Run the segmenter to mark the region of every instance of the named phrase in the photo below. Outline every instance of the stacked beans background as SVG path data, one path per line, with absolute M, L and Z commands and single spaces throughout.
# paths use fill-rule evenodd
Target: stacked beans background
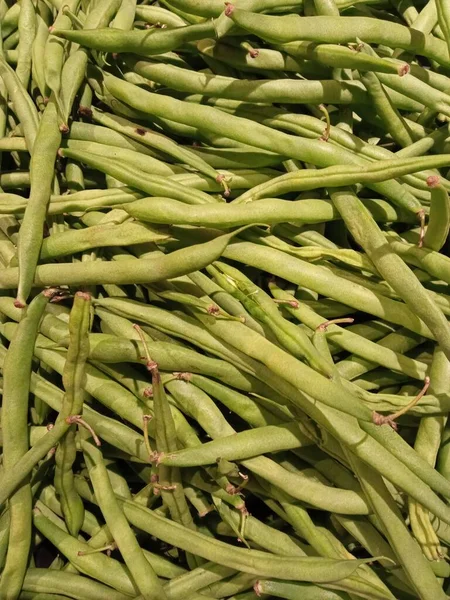
M 444 600 L 450 597 L 450 240 L 450 3 L 446 0 L 146 0 L 0 0 L 0 600 L 249 600 L 279 598 L 291 600 Z

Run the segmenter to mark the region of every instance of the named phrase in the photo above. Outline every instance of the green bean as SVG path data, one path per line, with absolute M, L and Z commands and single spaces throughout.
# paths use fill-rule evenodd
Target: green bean
M 42 438 L 15 463 L 13 470 L 9 470 L 2 478 L 2 489 L 0 493 L 0 504 L 3 504 L 27 477 L 35 466 L 46 456 L 48 452 L 54 448 L 70 427 L 72 422 L 71 420 L 65 420 L 52 427 Z
M 181 202 L 167 198 L 152 197 L 125 204 L 121 207 L 130 215 L 141 220 L 153 223 L 170 224 L 187 224 L 218 228 L 225 228 L 258 222 L 263 222 L 269 224 L 285 222 L 314 223 L 337 219 L 337 212 L 330 201 L 324 200 L 313 200 L 285 201 L 274 198 L 265 198 L 252 205 L 246 204 L 233 206 L 228 204 L 218 203 L 200 207 L 188 206 Z
M 32 73 L 32 77 L 38 86 L 39 90 L 45 101 L 47 100 L 50 94 L 50 91 L 45 81 L 44 66 L 44 60 L 45 46 L 49 35 L 48 26 L 42 17 L 38 14 L 36 14 L 36 35 L 33 42 L 32 51 L 32 59 L 31 63 Z M 12 60 L 7 56 L 8 63 Z
M 4 381 L 2 415 L 3 443 L 3 460 L 4 468 L 10 470 L 15 468 L 17 462 L 28 452 L 28 434 L 27 427 L 29 384 L 29 375 L 31 371 L 34 343 L 38 332 L 39 322 L 46 305 L 55 294 L 55 290 L 51 289 L 41 293 L 33 301 L 17 327 L 16 333 L 7 351 L 3 369 Z M 31 541 L 31 491 L 29 478 L 25 478 L 9 500 L 10 526 L 9 543 L 4 570 L 0 583 L 0 596 L 7 598 L 16 598 L 21 588 L 27 565 Z
M 447 483 L 432 469 L 414 453 L 408 445 L 401 440 L 390 427 L 382 428 L 371 423 L 361 420 L 361 424 L 365 431 L 370 431 L 369 437 L 357 427 L 355 428 L 353 422 L 341 412 L 323 404 L 312 404 L 310 399 L 292 388 L 287 382 L 271 376 L 271 386 L 285 395 L 306 413 L 311 416 L 329 431 L 338 439 L 355 449 L 364 460 L 370 464 L 376 463 L 377 470 L 386 474 L 389 470 L 388 478 L 392 477 L 393 469 L 397 478 L 402 478 L 402 486 L 406 486 L 413 497 L 417 495 L 418 487 L 422 483 L 420 478 L 426 479 L 434 489 L 436 485 L 445 495 L 449 493 Z M 247 337 L 243 340 L 235 335 L 231 345 L 251 346 L 250 356 L 254 356 L 254 348 L 260 343 L 255 340 L 253 345 Z M 420 474 L 418 478 L 414 475 L 415 487 L 410 487 L 410 479 L 412 472 L 406 477 L 405 466 L 413 469 L 414 473 Z M 225 339 L 229 338 L 229 325 L 237 325 L 229 322 L 225 331 L 222 327 L 219 336 Z M 425 504 L 426 490 L 421 486 L 420 501 Z M 219 321 L 215 321 L 214 327 L 207 327 L 218 334 Z M 436 508 L 430 509 L 441 512 L 442 504 L 439 509 L 435 502 L 437 498 L 432 501 Z M 266 370 L 264 379 L 268 381 L 270 371 Z M 386 452 L 387 457 L 382 460 L 382 455 Z M 259 354 L 264 348 L 258 348 Z M 374 444 L 376 448 L 368 450 Z M 390 448 L 391 452 L 386 451 L 385 448 Z M 389 466 L 386 472 L 387 461 Z M 372 437 L 377 438 L 377 442 Z
M 32 55 L 32 48 L 36 33 L 36 15 L 34 6 L 31 0 L 22 0 L 18 24 L 19 37 L 18 52 L 18 60 L 16 68 L 16 73 L 19 80 L 25 89 L 27 89 L 31 73 Z
M 5 14 L 2 18 L 2 35 L 3 39 L 7 37 L 12 32 L 17 28 L 19 19 L 20 11 L 20 4 L 15 4 L 9 8 Z
M 220 257 L 227 243 L 239 230 L 205 244 L 199 244 L 173 252 L 169 255 L 140 260 L 126 260 L 118 262 L 98 262 L 73 264 L 43 265 L 36 268 L 34 282 L 35 286 L 56 285 L 84 285 L 106 283 L 124 284 L 149 283 L 171 278 L 201 269 Z M 18 269 L 13 267 L 2 271 L 2 280 L 0 284 L 0 289 L 9 289 L 17 287 L 18 279 Z
M 109 598 L 112 600 L 125 600 L 127 596 L 106 586 L 82 576 L 70 573 L 66 571 L 64 573 L 53 570 L 40 568 L 29 568 L 25 576 L 23 587 L 25 591 L 34 593 L 33 598 L 38 598 L 40 593 L 46 591 L 50 591 L 53 595 L 60 592 L 65 596 L 69 593 L 74 599 L 81 600 L 95 600 L 95 598 Z
M 256 35 L 269 42 L 284 43 L 298 40 L 339 44 L 352 43 L 357 37 L 368 43 L 382 44 L 395 48 L 402 48 L 434 60 L 444 66 L 448 66 L 450 62 L 448 50 L 444 42 L 430 35 L 424 36 L 407 27 L 392 22 L 388 28 L 383 20 L 363 17 L 330 17 L 326 16 L 301 18 L 297 15 L 279 16 L 271 16 L 258 14 L 236 8 L 229 3 L 225 13 L 233 22 L 249 32 Z
M 87 60 L 86 50 L 80 49 L 72 53 L 65 62 L 61 72 L 61 83 L 59 99 L 59 107 L 61 111 L 60 117 L 61 121 L 59 127 L 64 133 L 69 131 L 68 122 L 74 101 L 80 87 L 84 80 Z
M 74 414 L 78 415 L 82 413 L 84 398 L 85 374 L 85 363 L 89 354 L 89 343 L 88 338 L 90 323 L 90 296 L 83 292 L 77 292 L 75 296 L 69 322 L 70 340 L 63 375 L 63 384 L 65 391 L 62 408 L 59 414 L 57 422 Z M 72 425 L 60 442 L 55 452 L 55 488 L 60 500 L 65 521 L 69 531 L 75 538 L 78 534 L 84 517 L 84 509 L 83 504 L 74 487 L 73 480 L 73 466 L 76 456 L 76 446 L 75 442 L 76 426 Z
M 37 508 L 33 512 L 33 522 L 38 531 L 56 547 L 77 569 L 81 573 L 89 576 L 121 593 L 133 596 L 137 595 L 139 591 L 128 570 L 123 564 L 101 553 L 89 553 L 90 548 L 86 543 L 79 541 L 68 534 L 61 529 Z
M 25 138 L 28 151 L 31 153 L 33 149 L 38 130 L 38 118 L 37 109 L 15 73 L 5 61 L 4 57 L 0 55 L 0 74 L 2 78 L 10 99 L 14 105 L 14 111 L 18 118 L 23 129 L 23 134 Z
M 136 152 L 136 151 L 123 148 L 107 146 L 107 145 L 94 142 L 90 142 L 69 139 L 67 142 L 63 142 L 62 147 L 82 152 L 86 151 L 104 158 L 107 156 L 119 160 L 124 164 L 136 167 L 151 175 L 166 175 L 170 176 L 176 174 L 183 173 L 186 171 L 181 167 L 169 165 L 153 157 Z
M 97 109 L 93 109 L 93 119 L 99 123 L 131 138 L 145 145 L 165 153 L 183 163 L 192 166 L 200 172 L 215 179 L 220 175 L 217 172 L 200 158 L 188 149 L 182 148 L 164 135 L 157 133 L 146 127 L 139 126 L 123 118 L 105 113 Z
M 429 177 L 429 185 L 431 189 L 431 207 L 428 226 L 423 239 L 423 245 L 428 248 L 435 251 L 439 251 L 444 245 L 448 235 L 450 226 L 450 202 L 447 190 L 440 184 L 439 179 Z
M 167 240 L 169 236 L 161 231 L 161 233 L 144 224 L 137 222 L 129 222 L 116 225 L 112 224 L 107 224 L 89 227 L 81 230 L 69 230 L 52 235 L 44 240 L 41 249 L 40 258 L 44 261 L 49 261 L 50 259 L 62 256 L 66 256 L 93 248 L 97 248 L 115 246 L 124 246 L 149 242 L 155 242 Z
M 443 166 L 448 159 L 443 154 L 439 157 L 425 157 L 421 159 L 404 159 L 398 162 L 390 160 L 378 161 L 367 166 L 349 166 L 338 165 L 319 170 L 304 170 L 282 175 L 243 194 L 235 202 L 247 202 L 260 199 L 262 197 L 282 194 L 291 191 L 302 191 L 324 186 L 329 187 L 335 187 L 345 185 L 352 185 L 356 183 L 376 183 L 396 178 L 404 174 L 415 172 L 427 167 Z M 412 205 L 405 205 L 397 199 L 398 204 L 418 213 L 419 208 Z M 318 185 L 320 179 L 321 185 Z
M 114 419 L 100 414 L 85 404 L 83 411 L 85 420 L 102 439 L 118 448 L 125 453 L 134 456 L 143 461 L 146 459 L 143 437 L 125 425 Z M 30 386 L 30 390 L 55 410 L 60 410 L 62 406 L 63 392 L 52 384 L 36 374 L 32 372 Z M 53 428 L 49 434 L 49 438 L 43 438 L 41 448 L 43 452 L 50 443 L 53 448 L 52 438 L 58 436 L 58 431 L 64 431 L 63 426 L 58 424 L 58 428 Z M 107 388 L 106 397 L 113 399 L 114 391 L 110 381 L 104 378 L 99 388 Z M 39 450 L 37 446 L 29 451 L 30 463 L 34 461 L 35 452 Z M 124 393 L 122 387 L 116 393 L 120 391 L 122 399 L 127 397 L 126 390 Z M 5 477 L 5 493 L 7 486 Z M 141 418 L 135 422 L 141 422 Z M 15 474 L 10 475 L 15 478 Z M 94 391 L 91 386 L 90 390 Z
M 129 300 L 121 300 L 117 298 L 100 299 L 96 305 L 106 308 L 118 315 L 155 326 L 159 330 L 192 343 L 222 359 L 227 360 L 239 368 L 246 368 L 246 364 L 238 354 L 216 339 L 195 321 L 183 316 L 177 315 L 153 306 L 147 305 Z M 205 304 L 205 310 L 209 306 Z M 176 370 L 175 364 L 172 370 Z
M 280 557 L 260 551 L 243 549 L 223 543 L 197 532 L 193 532 L 176 523 L 169 521 L 130 501 L 123 501 L 123 509 L 127 518 L 137 527 L 169 543 L 208 559 L 232 568 L 238 567 L 241 571 L 261 576 L 267 573 L 276 573 L 276 577 L 283 578 L 282 571 L 289 572 L 288 577 L 298 581 L 315 581 L 324 583 L 349 576 L 362 564 L 367 561 L 343 561 L 319 558 L 298 558 Z
M 50 199 L 51 189 L 54 173 L 54 164 L 61 137 L 56 120 L 56 105 L 50 99 L 40 123 L 33 151 L 30 174 L 31 191 L 20 230 L 18 245 L 19 277 L 17 296 L 17 306 L 25 306 L 26 302 L 31 290 L 43 237 L 43 227 L 48 203 Z
M 305 357 L 309 365 L 325 376 L 333 377 L 328 363 L 314 347 L 305 333 L 300 329 L 294 326 L 280 315 L 278 308 L 271 298 L 260 288 L 256 286 L 238 270 L 223 263 L 217 261 L 214 265 L 207 267 L 208 271 L 214 275 L 216 279 L 222 283 L 223 287 L 238 298 L 252 315 L 261 322 L 265 323 L 273 333 L 276 339 L 284 349 L 288 350 L 294 357 L 301 359 Z
M 128 31 L 132 29 L 135 18 L 136 6 L 136 0 L 122 0 L 121 4 L 111 25 L 113 28 L 118 29 L 125 31 Z
M 160 458 L 160 464 L 172 465 L 181 467 L 188 466 L 199 466 L 205 464 L 213 464 L 219 457 L 225 459 L 233 461 L 247 458 L 265 453 L 296 448 L 305 444 L 310 445 L 311 441 L 303 435 L 296 424 L 276 425 L 271 425 L 253 430 L 248 430 L 204 444 L 199 448 L 193 448 L 167 453 Z
M 148 147 L 143 144 L 136 141 L 127 136 L 114 131 L 109 128 L 82 122 L 72 122 L 69 134 L 69 139 L 82 141 L 93 142 L 110 146 L 117 147 L 124 149 L 134 150 L 139 153 L 154 157 L 167 162 L 167 157 L 163 155 L 157 154 Z
M 430 520 L 429 514 L 414 500 L 410 500 L 408 505 L 412 532 L 429 561 L 438 561 L 442 555 L 438 539 Z M 443 430 L 447 419 L 446 415 L 436 417 L 423 417 L 420 422 L 414 446 L 418 454 L 422 456 L 434 467 L 441 440 Z M 440 348 L 436 346 L 434 353 L 430 374 L 433 380 L 432 392 L 437 393 L 444 392 L 450 363 Z
M 438 22 L 448 46 L 449 51 L 450 53 L 450 14 L 448 5 L 442 0 L 436 0 L 435 5 L 436 3 Z
M 244 71 L 253 71 L 257 70 L 266 71 L 279 71 L 298 72 L 306 76 L 311 75 L 322 79 L 326 79 L 330 77 L 330 70 L 326 68 L 320 69 L 319 65 L 311 60 L 298 59 L 273 49 L 265 48 L 258 49 L 256 53 L 251 54 L 244 49 L 220 43 L 213 39 L 205 39 L 197 42 L 197 48 L 203 55 L 220 61 L 237 69 Z
M 258 397 L 255 400 L 212 380 L 197 374 L 189 374 L 188 381 L 198 387 L 223 404 L 230 410 L 236 413 L 253 427 L 262 427 L 268 425 L 277 425 L 281 422 L 292 420 L 292 415 L 288 409 L 268 398 Z
M 348 328 L 344 329 L 335 324 L 331 324 L 328 330 L 327 336 L 330 340 L 346 350 L 370 361 L 371 359 L 378 364 L 382 364 L 388 368 L 407 373 L 409 376 L 420 379 L 424 379 L 426 372 L 426 365 L 413 360 L 396 351 L 391 353 L 385 345 L 378 345 L 351 332 Z M 270 289 L 276 298 L 282 300 L 287 300 L 295 303 L 295 308 L 288 305 L 286 309 L 313 330 L 322 324 L 325 319 L 307 307 L 302 303 L 297 302 L 295 298 L 279 289 L 275 284 L 270 284 Z
M 299 259 L 291 257 L 276 250 L 245 242 L 235 242 L 222 254 L 225 258 L 249 264 L 258 268 L 263 268 L 270 273 L 319 292 L 325 296 L 333 298 L 357 310 L 363 310 L 388 321 L 404 326 L 424 337 L 431 337 L 431 333 L 411 310 L 400 303 L 371 292 L 351 282 L 346 282 L 345 289 L 340 278 L 333 276 L 330 272 Z
M 446 93 L 434 88 L 425 81 L 422 81 L 412 75 L 408 75 L 404 78 L 400 78 L 386 74 L 379 73 L 379 77 L 380 81 L 400 93 L 408 95 L 417 101 L 422 103 L 433 112 L 442 112 L 445 114 L 450 114 L 450 109 L 448 97 Z
M 411 309 L 424 320 L 441 346 L 445 354 L 450 357 L 450 332 L 446 318 L 424 289 L 420 283 L 404 262 L 393 251 L 389 252 L 389 245 L 386 241 L 384 236 L 366 210 L 360 203 L 356 195 L 346 190 L 331 192 L 332 198 L 345 220 L 347 226 L 357 242 L 363 247 L 381 274 Z
M 146 78 L 182 92 L 195 93 L 200 93 L 207 96 L 216 96 L 237 100 L 244 100 L 249 102 L 282 103 L 315 103 L 347 104 L 351 103 L 368 104 L 367 94 L 358 85 L 330 80 L 293 80 L 289 79 L 261 80 L 251 81 L 201 73 L 196 73 L 173 65 L 159 64 L 126 54 L 122 57 L 127 67 Z
M 190 593 L 199 590 L 203 592 L 208 592 L 211 584 L 221 580 L 234 574 L 236 570 L 216 564 L 212 562 L 209 562 L 187 573 L 174 578 L 165 585 L 165 590 L 169 598 L 173 599 L 185 597 L 187 593 L 191 599 Z
M 270 482 L 288 491 L 297 498 L 319 507 L 325 508 L 330 501 L 335 510 L 365 512 L 365 508 L 361 502 L 361 498 L 353 493 L 345 490 L 334 490 L 333 497 L 328 499 L 324 498 L 321 484 L 317 485 L 313 480 L 302 473 L 291 473 L 270 459 L 261 456 L 256 458 L 252 458 L 240 461 L 246 468 Z M 170 387 L 172 392 L 190 416 L 196 419 L 209 435 L 214 438 L 234 434 L 235 430 L 228 424 L 211 400 L 205 393 L 201 394 L 194 387 L 178 382 L 182 386 L 177 395 Z M 288 481 L 292 482 L 288 488 Z
M 402 69 L 407 65 L 402 65 L 386 59 L 368 55 L 336 44 L 320 44 L 313 42 L 300 41 L 302 42 L 292 42 L 276 46 L 277 49 L 284 52 L 293 57 L 298 58 L 308 59 L 316 63 L 335 68 L 349 68 L 372 72 L 381 72 L 397 74 L 402 74 Z
M 129 526 L 120 506 L 116 502 L 114 493 L 110 483 L 101 452 L 88 442 L 82 442 L 82 448 L 88 460 L 89 473 L 100 508 L 110 531 L 139 590 L 146 600 L 165 600 L 167 597 L 157 576 L 146 560 L 132 530 Z
M 63 67 L 65 55 L 65 42 L 61 40 L 53 35 L 53 27 L 71 28 L 71 20 L 64 10 L 65 6 L 72 13 L 76 13 L 80 0 L 67 0 L 69 1 L 58 9 L 58 13 L 52 27 L 46 43 L 44 54 L 44 62 L 43 66 L 46 85 L 58 98 L 60 93 L 61 83 L 61 75 Z
M 444 598 L 442 589 L 439 584 L 427 561 L 418 547 L 413 541 L 403 522 L 403 518 L 380 476 L 354 456 L 348 455 L 352 465 L 371 504 L 375 513 L 380 521 L 391 546 L 417 592 L 423 599 Z
M 158 366 L 148 354 L 147 369 L 151 372 L 155 428 L 155 433 L 157 473 L 158 480 L 156 484 L 163 501 L 163 505 L 167 506 L 172 519 L 190 529 L 195 531 L 196 527 L 192 519 L 183 490 L 179 468 L 166 465 L 160 461 L 160 456 L 177 450 L 176 434 L 175 425 L 162 382 Z M 200 566 L 195 557 L 188 556 L 188 562 L 193 567 Z
M 196 272 L 189 275 L 189 278 L 215 303 L 231 315 L 236 316 L 244 316 L 246 325 L 256 331 L 265 335 L 264 330 L 259 323 L 248 314 L 242 304 L 232 296 L 226 292 L 218 285 L 201 272 Z
M 354 155 L 341 149 L 336 153 L 332 147 L 318 140 L 307 140 L 277 131 L 248 119 L 231 115 L 227 116 L 213 107 L 193 104 L 166 97 L 161 102 L 156 94 L 151 94 L 115 77 L 108 75 L 103 77 L 105 85 L 114 95 L 132 106 L 155 115 L 170 119 L 176 122 L 196 126 L 253 146 L 305 161 L 320 166 L 326 166 L 348 162 L 355 162 Z M 414 197 L 407 197 L 404 191 L 396 195 L 398 201 L 404 202 L 404 206 L 419 210 L 419 204 Z M 387 197 L 392 197 L 392 182 L 382 188 Z
M 214 167 L 224 169 L 247 168 L 271 167 L 280 164 L 284 158 L 272 153 L 257 150 L 256 148 L 243 149 L 231 148 L 221 148 L 202 146 L 200 147 L 188 147 L 191 152 L 199 156 L 209 164 Z
M 142 190 L 149 194 L 154 194 L 159 195 L 169 192 L 174 198 L 190 204 L 203 204 L 215 201 L 204 192 L 198 191 L 191 189 L 187 190 L 184 186 L 177 182 L 158 175 L 152 175 L 145 173 L 131 165 L 123 165 L 120 161 L 96 155 L 90 152 L 76 150 L 69 148 L 60 148 L 59 155 L 76 160 L 80 162 L 85 163 L 107 174 L 117 178 L 125 184 Z
M 82 30 L 84 31 L 53 29 L 52 34 L 63 39 L 77 43 L 88 48 L 105 52 L 128 52 L 141 53 L 145 55 L 160 54 L 174 50 L 184 43 L 210 36 L 214 34 L 213 23 L 206 22 L 167 30 L 122 31 L 111 29 L 99 29 L 95 31 Z
M 289 581 L 266 580 L 262 579 L 255 582 L 255 589 L 259 596 L 266 594 L 289 600 L 348 600 L 349 596 L 344 592 L 330 590 L 326 590 L 314 585 L 302 583 L 296 583 Z
M 412 134 L 407 124 L 398 110 L 392 103 L 385 88 L 375 73 L 368 72 L 362 74 L 362 80 L 366 87 L 372 99 L 374 107 L 378 116 L 381 120 L 386 130 L 401 147 L 407 147 L 415 141 Z

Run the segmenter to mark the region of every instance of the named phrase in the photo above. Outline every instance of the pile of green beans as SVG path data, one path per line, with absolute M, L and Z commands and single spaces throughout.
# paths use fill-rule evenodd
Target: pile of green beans
M 446 0 L 109 0 L 0 0 L 0 600 L 422 600 L 450 600 L 450 10 Z

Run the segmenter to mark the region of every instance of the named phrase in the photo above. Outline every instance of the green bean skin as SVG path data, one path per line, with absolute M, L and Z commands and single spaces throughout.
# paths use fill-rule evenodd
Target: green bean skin
M 253 457 L 263 453 L 274 452 L 291 449 L 310 444 L 310 440 L 303 436 L 296 423 L 276 426 L 269 426 L 242 432 L 204 444 L 199 449 L 195 448 L 166 453 L 160 460 L 161 464 L 183 467 L 192 466 L 199 466 L 205 464 L 213 464 L 219 457 L 232 461 Z
M 275 50 L 264 48 L 258 49 L 258 56 L 253 56 L 245 50 L 221 43 L 211 39 L 205 39 L 197 42 L 197 48 L 204 55 L 223 62 L 243 71 L 249 70 L 280 71 L 299 72 L 306 76 L 311 74 L 322 79 L 327 79 L 330 75 L 330 70 L 325 67 L 321 70 L 319 65 L 310 61 L 296 58 Z
M 259 595 L 267 594 L 288 600 L 348 600 L 349 596 L 343 592 L 323 589 L 309 584 L 297 583 L 286 581 L 267 580 L 263 579 L 257 581 L 255 585 L 255 589 Z
M 202 173 L 214 179 L 218 177 L 218 173 L 188 148 L 181 148 L 169 138 L 159 133 L 156 133 L 148 128 L 137 125 L 127 120 L 117 116 L 107 114 L 97 109 L 93 109 L 93 119 L 101 124 L 127 136 L 141 143 L 165 153 L 183 163 L 190 165 Z
M 132 222 L 115 225 L 113 224 L 107 224 L 89 227 L 82 230 L 69 230 L 55 234 L 45 239 L 41 247 L 40 259 L 46 262 L 57 257 L 72 255 L 74 253 L 87 250 L 94 248 L 117 246 L 124 246 L 149 242 L 156 242 L 166 240 L 169 236 L 165 233 L 156 231 L 148 226 L 138 222 Z
M 158 195 L 170 192 L 175 199 L 191 204 L 205 204 L 215 201 L 204 192 L 185 188 L 182 184 L 158 175 L 150 175 L 142 173 L 142 170 L 136 168 L 130 165 L 123 165 L 120 161 L 91 153 L 70 148 L 60 148 L 59 155 L 85 163 L 99 170 L 118 179 L 127 185 L 140 189 L 149 194 L 154 194 Z
M 121 207 L 130 215 L 141 220 L 153 223 L 170 224 L 187 224 L 219 228 L 227 228 L 257 222 L 270 224 L 289 221 L 305 223 L 313 223 L 334 220 L 337 216 L 337 211 L 333 210 L 333 206 L 331 202 L 324 200 L 303 200 L 295 202 L 281 200 L 274 198 L 265 198 L 254 204 L 234 205 L 219 203 L 197 207 L 186 205 L 178 201 L 167 198 L 152 197 L 125 204 Z
M 175 277 L 201 269 L 220 257 L 229 241 L 239 230 L 232 233 L 224 235 L 220 238 L 207 243 L 191 246 L 160 257 L 138 260 L 126 260 L 118 262 L 96 262 L 79 264 L 63 263 L 56 265 L 43 265 L 36 268 L 34 285 L 38 286 L 55 285 L 69 285 L 78 286 L 108 283 L 124 284 L 149 283 Z M 12 268 L 3 270 L 0 285 L 0 289 L 11 289 L 17 287 L 18 279 L 18 268 Z
M 438 252 L 444 245 L 449 233 L 450 225 L 450 201 L 447 190 L 434 178 L 430 177 L 428 181 L 431 189 L 431 207 L 428 225 L 423 241 L 425 247 Z
M 60 592 L 64 596 L 71 594 L 83 594 L 90 598 L 108 598 L 112 600 L 124 600 L 124 595 L 101 583 L 90 580 L 85 577 L 67 572 L 61 572 L 54 570 L 39 568 L 31 568 L 27 570 L 24 582 L 23 590 L 35 594 L 33 598 L 39 598 L 39 594 L 50 589 L 52 594 L 56 594 Z
M 308 140 L 279 132 L 246 118 L 229 115 L 224 117 L 223 113 L 212 107 L 193 104 L 166 97 L 162 102 L 156 94 L 151 94 L 113 76 L 104 75 L 104 84 L 117 98 L 144 112 L 172 119 L 177 122 L 196 126 L 269 151 L 277 152 L 281 155 L 299 159 L 320 166 L 327 166 L 345 163 L 355 164 L 355 156 L 340 149 L 338 154 L 334 151 L 333 147 L 318 140 Z M 399 203 L 407 209 L 417 212 L 422 208 L 417 199 L 411 195 L 407 195 L 404 189 L 398 191 L 393 195 L 392 190 L 393 181 L 388 184 L 378 184 L 376 189 L 381 191 L 394 202 Z M 337 178 L 341 184 L 341 175 L 338 167 L 339 176 Z M 354 172 L 359 172 L 356 166 Z
M 180 470 L 176 466 L 166 465 L 160 461 L 159 457 L 165 454 L 175 452 L 178 448 L 175 424 L 161 378 L 158 366 L 154 364 L 151 368 L 155 431 L 155 436 L 158 485 L 158 489 L 163 501 L 163 505 L 167 506 L 170 515 L 173 520 L 183 525 L 187 528 L 195 531 L 196 527 L 192 518 L 183 489 Z M 195 556 L 188 555 L 187 560 L 192 569 L 201 564 Z
M 43 237 L 43 227 L 51 192 L 51 188 L 54 175 L 54 165 L 61 140 L 61 134 L 57 125 L 57 113 L 55 103 L 50 99 L 40 123 L 33 151 L 30 176 L 31 190 L 20 231 L 18 246 L 19 276 L 17 296 L 16 302 L 18 306 L 25 306 L 26 302 L 31 290 Z
M 113 21 L 111 27 L 116 29 L 120 29 L 124 31 L 128 31 L 132 30 L 135 17 L 136 7 L 136 0 L 122 0 L 121 4 Z
M 2 78 L 10 99 L 14 102 L 14 110 L 23 128 L 23 134 L 25 138 L 28 151 L 32 152 L 38 129 L 38 117 L 37 110 L 34 104 L 31 100 L 27 92 L 21 83 L 16 74 L 6 62 L 3 56 L 0 56 L 0 74 Z
M 436 5 L 438 20 L 439 25 L 444 35 L 444 39 L 446 40 L 448 48 L 450 54 L 450 11 L 448 5 L 444 0 L 436 0 Z
M 30 0 L 21 3 L 21 7 L 18 25 L 19 34 L 18 55 L 18 62 L 16 68 L 17 75 L 24 88 L 27 89 L 29 80 L 31 73 L 31 58 L 32 47 L 36 33 L 36 17 L 34 5 Z
M 123 58 L 127 67 L 144 77 L 180 91 L 215 96 L 237 100 L 245 100 L 249 102 L 304 103 L 320 103 L 342 104 L 353 103 L 359 104 L 368 103 L 367 94 L 355 85 L 330 80 L 302 81 L 288 80 L 268 80 L 244 81 L 218 75 L 196 74 L 189 70 L 175 66 L 145 61 L 131 55 L 124 54 Z
M 86 30 L 82 31 L 54 29 L 52 34 L 63 39 L 77 43 L 85 47 L 106 52 L 129 52 L 146 55 L 161 54 L 175 49 L 184 43 L 213 35 L 214 31 L 212 23 L 207 22 L 168 30 L 122 31 L 111 29 L 98 29 L 94 32 Z
M 389 246 L 381 232 L 366 210 L 359 202 L 356 195 L 346 190 L 331 192 L 332 198 L 344 218 L 348 228 L 357 241 L 366 251 L 383 276 L 393 287 L 411 309 L 424 320 L 441 346 L 445 354 L 450 358 L 450 330 L 447 320 L 439 308 L 427 294 L 421 284 L 400 257 L 389 251 Z
M 10 471 L 2 476 L 2 488 L 0 494 L 0 504 L 3 504 L 11 495 L 21 482 L 25 480 L 32 470 L 38 463 L 41 460 L 55 447 L 70 427 L 70 423 L 65 420 L 59 423 L 52 428 L 31 447 L 15 464 L 14 469 Z M 33 386 L 30 386 L 31 391 Z
M 61 76 L 64 60 L 64 56 L 65 46 L 64 42 L 52 35 L 50 35 L 47 40 L 44 52 L 44 62 L 43 66 L 44 72 L 45 82 L 49 89 L 59 96 L 61 84 Z M 62 5 L 54 22 L 53 27 L 71 27 L 71 19 L 64 13 Z M 72 12 L 76 12 L 79 4 L 81 0 L 68 0 L 67 5 L 68 9 Z
M 383 525 L 383 529 L 387 536 L 391 546 L 395 552 L 399 561 L 402 565 L 419 596 L 425 599 L 440 598 L 444 599 L 445 595 L 427 561 L 405 527 L 402 516 L 381 478 L 371 469 L 354 457 L 349 455 L 352 464 L 375 512 Z
M 414 30 L 392 22 L 388 28 L 383 20 L 361 17 L 331 17 L 327 16 L 309 17 L 301 17 L 297 15 L 281 16 L 272 16 L 253 13 L 229 5 L 226 14 L 239 26 L 269 42 L 284 43 L 298 40 L 315 42 L 343 44 L 352 42 L 357 38 L 361 39 L 368 43 L 384 44 L 393 48 L 399 47 L 430 58 L 447 67 L 450 63 L 449 52 L 445 42 L 431 36 L 417 35 Z
M 276 577 L 282 578 L 282 571 L 289 571 L 289 577 L 299 581 L 306 581 L 325 582 L 343 578 L 353 574 L 364 561 L 347 561 L 318 558 L 298 558 L 280 557 L 260 551 L 242 549 L 214 540 L 209 537 L 197 532 L 183 533 L 191 531 L 178 524 L 158 516 L 150 511 L 130 501 L 125 501 L 122 506 L 126 516 L 135 526 L 161 539 L 211 560 L 227 566 L 233 567 L 237 566 L 242 571 L 261 576 L 265 573 L 277 573 Z
M 276 46 L 280 50 L 294 57 L 308 59 L 324 65 L 336 68 L 353 68 L 364 71 L 399 74 L 402 66 L 388 60 L 373 56 L 366 55 L 338 45 L 330 44 L 318 44 L 314 42 L 305 42 L 293 42 Z
M 136 584 L 145 600 L 167 600 L 167 597 L 157 576 L 146 560 L 132 530 L 115 498 L 101 452 L 88 442 L 83 442 L 82 446 L 86 456 L 89 457 L 89 472 L 96 496 L 99 500 L 100 508 L 113 537 Z
M 5 469 L 14 469 L 16 464 L 28 451 L 28 435 L 27 428 L 29 384 L 34 345 L 38 330 L 40 320 L 47 304 L 54 294 L 55 290 L 49 290 L 38 295 L 32 302 L 20 322 L 6 354 L 3 370 L 4 381 L 3 386 L 2 420 L 3 442 L 3 464 Z M 9 500 L 10 524 L 10 540 L 5 565 L 0 583 L 0 596 L 11 600 L 17 597 L 20 591 L 28 562 L 31 540 L 31 509 L 32 500 L 29 479 L 25 478 Z
M 90 296 L 82 292 L 76 292 L 69 322 L 69 330 L 70 340 L 63 375 L 63 384 L 65 391 L 62 409 L 59 414 L 57 422 L 72 415 L 81 415 L 84 401 L 85 373 L 85 363 L 89 354 L 90 304 Z M 55 454 L 55 476 L 54 481 L 56 492 L 60 500 L 65 521 L 70 534 L 76 537 L 80 530 L 84 517 L 84 507 L 81 499 L 74 488 L 72 467 L 76 457 L 76 445 L 75 441 L 76 425 L 72 425 L 60 442 Z
M 81 573 L 89 576 L 111 587 L 118 592 L 132 596 L 140 593 L 126 566 L 102 553 L 88 554 L 82 554 L 91 549 L 85 542 L 78 541 L 62 529 L 39 510 L 35 508 L 33 514 L 33 522 L 36 529 L 58 549 L 77 569 Z

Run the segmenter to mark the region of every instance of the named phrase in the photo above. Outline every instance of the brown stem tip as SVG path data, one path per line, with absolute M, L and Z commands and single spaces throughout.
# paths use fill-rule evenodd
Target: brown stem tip
M 433 176 L 429 176 L 426 181 L 427 185 L 429 188 L 433 188 L 437 187 L 440 183 L 440 177 L 436 175 L 431 175 Z
M 406 64 L 401 65 L 398 70 L 398 74 L 401 78 L 402 77 L 406 75 L 409 74 L 410 70 L 410 65 L 405 63 Z
M 375 425 L 380 425 L 387 424 L 395 430 L 397 430 L 398 426 L 395 420 L 413 408 L 421 399 L 426 393 L 430 385 L 430 379 L 427 375 L 425 378 L 423 387 L 414 399 L 401 409 L 390 415 L 385 416 L 378 413 L 374 411 L 372 414 L 372 419 Z
M 236 7 L 232 4 L 227 2 L 226 5 L 225 12 L 225 16 L 230 17 L 233 12 L 235 8 Z

